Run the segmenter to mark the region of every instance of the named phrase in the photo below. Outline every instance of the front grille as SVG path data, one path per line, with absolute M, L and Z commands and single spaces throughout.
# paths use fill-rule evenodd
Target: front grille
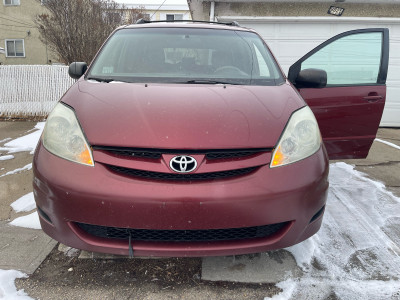
M 130 150 L 110 150 L 109 152 L 116 155 L 127 157 L 136 157 L 152 159 L 160 159 L 161 157 L 161 153 L 155 152 L 136 151 Z
M 166 242 L 207 242 L 218 241 L 241 240 L 260 238 L 265 238 L 285 228 L 290 222 L 280 223 L 255 227 L 234 228 L 224 229 L 192 230 L 161 230 L 135 229 L 110 227 L 80 223 L 76 223 L 82 230 L 91 235 L 102 238 L 127 240 L 131 235 L 131 239 L 135 241 Z
M 260 154 L 262 152 L 256 151 L 247 151 L 242 152 L 238 151 L 239 152 L 214 152 L 208 153 L 206 154 L 206 158 L 210 160 L 215 159 L 224 159 L 237 158 L 241 158 L 251 156 L 256 154 Z
M 213 180 L 231 178 L 246 175 L 252 172 L 259 167 L 252 167 L 240 169 L 224 171 L 205 173 L 177 174 L 179 173 L 168 173 L 156 172 L 141 170 L 127 168 L 109 165 L 106 166 L 112 171 L 119 174 L 128 175 L 134 177 L 147 179 L 158 180 L 184 181 L 190 181 Z
M 105 151 L 117 155 L 127 157 L 136 157 L 154 159 L 160 159 L 163 154 L 186 155 L 205 155 L 207 159 L 211 160 L 214 159 L 224 159 L 239 158 L 246 157 L 258 154 L 273 151 L 269 148 L 244 149 L 240 149 L 220 150 L 216 149 L 206 150 L 199 150 L 159 149 L 133 148 L 118 147 L 100 146 L 93 146 L 93 149 Z

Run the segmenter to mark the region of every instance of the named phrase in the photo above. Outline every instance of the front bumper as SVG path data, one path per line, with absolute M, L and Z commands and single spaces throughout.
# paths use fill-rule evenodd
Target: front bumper
M 133 251 L 135 256 L 204 256 L 233 255 L 260 252 L 287 247 L 300 242 L 317 232 L 320 227 L 328 190 L 328 162 L 324 147 L 312 156 L 302 161 L 286 166 L 270 169 L 267 163 L 252 173 L 242 176 L 220 180 L 209 180 L 198 182 L 178 182 L 137 179 L 114 173 L 101 163 L 96 163 L 94 167 L 84 166 L 61 159 L 51 154 L 39 143 L 34 158 L 34 193 L 39 212 L 42 228 L 48 235 L 60 242 L 69 246 L 90 251 L 124 255 L 128 255 L 128 240 L 104 238 L 89 233 L 80 227 L 78 223 L 90 224 L 105 227 L 111 227 L 156 230 L 193 230 L 226 229 L 261 226 L 280 223 L 285 224 L 281 229 L 268 237 L 225 241 L 200 241 L 182 242 L 132 241 Z

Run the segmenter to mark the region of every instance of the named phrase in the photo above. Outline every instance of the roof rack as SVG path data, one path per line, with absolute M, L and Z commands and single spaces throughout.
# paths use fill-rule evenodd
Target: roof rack
M 241 27 L 237 21 L 227 22 L 214 22 L 210 21 L 192 20 L 166 20 L 154 21 L 150 21 L 142 18 L 138 20 L 137 19 L 136 24 L 159 23 L 161 23 L 174 22 L 172 23 L 179 22 L 199 23 L 212 24 L 216 24 L 232 26 Z

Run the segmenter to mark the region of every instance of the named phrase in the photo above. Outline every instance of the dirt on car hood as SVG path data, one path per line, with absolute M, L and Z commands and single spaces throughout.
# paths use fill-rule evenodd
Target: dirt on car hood
M 63 96 L 62 101 L 74 108 L 79 121 L 91 145 L 146 148 L 173 149 L 220 149 L 273 147 L 277 142 L 292 112 L 305 105 L 303 101 L 288 83 L 278 86 L 254 86 L 197 84 L 123 83 L 119 82 L 103 83 L 87 81 L 81 79 Z

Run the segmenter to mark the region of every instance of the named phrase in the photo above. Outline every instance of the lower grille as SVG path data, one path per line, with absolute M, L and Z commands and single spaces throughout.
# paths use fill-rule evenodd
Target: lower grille
M 260 238 L 265 238 L 285 228 L 290 222 L 280 223 L 255 227 L 234 228 L 226 229 L 193 230 L 161 230 L 135 229 L 110 227 L 80 223 L 76 223 L 82 230 L 91 235 L 102 238 L 128 240 L 130 235 L 132 240 L 140 241 L 161 242 L 207 242 L 218 241 L 241 240 Z
M 107 167 L 112 171 L 118 173 L 135 177 L 156 180 L 186 181 L 190 181 L 213 180 L 222 179 L 246 175 L 252 172 L 259 167 L 253 167 L 241 169 L 232 170 L 215 172 L 207 173 L 194 173 L 188 174 L 168 173 L 156 172 L 141 170 L 127 168 L 109 165 Z

